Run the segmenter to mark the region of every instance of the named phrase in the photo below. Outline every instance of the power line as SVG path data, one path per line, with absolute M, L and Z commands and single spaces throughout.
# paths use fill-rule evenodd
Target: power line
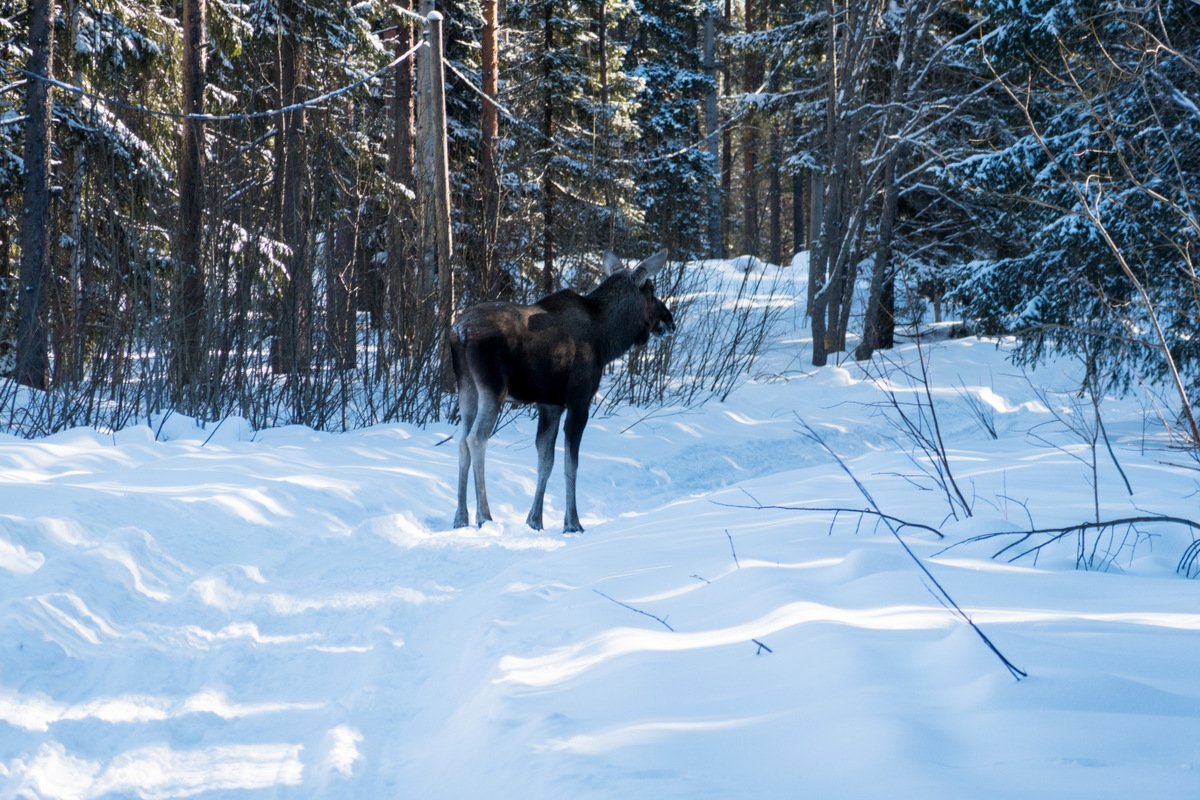
M 385 66 L 353 82 L 305 101 L 266 111 L 231 114 L 186 114 L 156 109 L 88 91 L 84 88 L 33 72 L 4 59 L 0 59 L 0 64 L 32 79 L 37 80 L 80 97 L 109 106 L 161 118 L 176 120 L 196 120 L 205 122 L 246 121 L 279 116 L 293 111 L 318 105 L 354 90 L 380 77 L 414 55 L 421 48 L 427 46 L 423 39 Z

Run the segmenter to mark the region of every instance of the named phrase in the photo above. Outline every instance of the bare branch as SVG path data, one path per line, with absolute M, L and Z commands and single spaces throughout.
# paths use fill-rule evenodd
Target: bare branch
M 728 508 L 755 510 L 775 510 L 818 513 L 851 514 L 862 516 L 872 516 L 884 521 L 894 523 L 901 529 L 906 528 L 913 528 L 923 530 L 934 534 L 939 538 L 944 538 L 944 534 L 938 529 L 932 526 L 905 520 L 891 515 L 885 514 L 873 508 L 828 507 L 810 506 L 771 505 L 759 504 L 752 506 L 722 503 L 715 501 L 711 501 L 716 505 Z M 736 563 L 737 559 L 735 552 L 734 557 Z M 730 541 L 732 550 L 732 539 Z
M 725 529 L 725 533 L 729 542 L 731 553 L 735 562 L 736 567 L 740 569 L 740 563 L 737 556 L 732 537 L 728 530 L 729 529 Z
M 1138 525 L 1157 524 L 1175 524 L 1184 526 L 1200 534 L 1200 522 L 1178 516 L 1146 514 L 1105 520 L 1089 521 L 1062 526 L 994 531 L 970 537 L 950 545 L 937 553 L 935 557 L 960 546 L 1007 537 L 1015 538 L 991 556 L 994 560 L 1024 545 L 1037 535 L 1046 537 L 1044 541 L 1022 550 L 1007 558 L 1008 563 L 1013 563 L 1027 556 L 1036 556 L 1046 547 L 1073 534 L 1082 534 L 1092 530 L 1112 532 L 1121 527 L 1133 528 Z M 1196 538 L 1184 551 L 1176 570 L 1188 577 L 1196 577 L 1200 572 L 1200 538 Z M 1094 557 L 1098 544 L 1098 538 L 1092 549 Z M 1078 558 L 1084 563 L 1082 554 Z
M 670 631 L 674 633 L 674 629 L 665 619 L 653 614 L 624 603 L 597 589 L 593 589 L 594 592 L 604 598 L 622 607 L 652 619 L 658 622 Z
M 1020 680 L 1029 675 L 1005 657 L 962 608 L 953 599 L 945 589 L 903 539 L 896 528 L 885 518 L 884 523 L 905 552 L 937 590 L 937 594 L 948 603 L 953 612 L 970 627 L 1001 662 L 1015 679 Z M 810 425 L 800 420 L 807 435 L 827 452 L 852 481 L 871 506 L 883 517 L 883 513 L 866 488 L 853 473 L 841 458 Z

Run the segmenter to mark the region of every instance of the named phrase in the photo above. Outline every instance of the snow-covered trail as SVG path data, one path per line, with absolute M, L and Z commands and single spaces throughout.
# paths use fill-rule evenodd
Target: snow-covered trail
M 944 435 L 975 518 L 947 522 L 948 503 L 924 481 L 872 386 L 855 367 L 801 370 L 803 342 L 784 343 L 727 403 L 594 418 L 584 437 L 579 493 L 584 535 L 561 536 L 561 473 L 554 475 L 542 534 L 522 525 L 535 477 L 531 419 L 521 416 L 498 432 L 489 451 L 489 487 L 496 524 L 451 531 L 456 454 L 449 427 L 382 426 L 339 436 L 293 427 L 252 433 L 236 419 L 201 432 L 182 419 L 110 435 L 78 430 L 32 442 L 0 437 L 0 797 L 404 797 L 875 797 L 905 794 L 978 798 L 1192 796 L 1200 763 L 1200 585 L 1173 573 L 1188 532 L 1165 528 L 1106 545 L 1117 557 L 1109 572 L 1074 571 L 1074 542 L 1011 565 L 988 558 L 994 546 L 943 546 L 1014 523 L 1064 524 L 1094 514 L 1087 449 L 1058 428 L 1034 390 L 990 342 L 942 342 L 930 354 Z M 1110 462 L 1100 461 L 1102 514 L 1115 517 L 1139 509 L 1193 516 L 1195 475 L 1142 442 L 1142 409 L 1130 399 L 1112 403 L 1107 423 L 1136 494 L 1128 498 Z M 1029 678 L 1019 683 L 939 601 L 891 535 L 857 516 L 746 508 L 757 504 L 864 507 L 854 485 L 798 427 L 797 416 L 821 432 L 889 514 L 944 529 L 947 541 L 913 530 L 905 537 L 951 594 Z M 961 397 L 968 391 L 992 409 L 999 439 L 986 435 Z M 1070 385 L 1069 375 L 1051 370 L 1039 379 Z

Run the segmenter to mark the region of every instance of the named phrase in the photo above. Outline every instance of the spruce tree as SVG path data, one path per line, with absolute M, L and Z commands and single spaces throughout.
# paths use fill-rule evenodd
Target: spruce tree
M 1060 351 L 1078 354 L 1095 374 L 1124 386 L 1141 377 L 1160 378 L 1177 365 L 1189 387 L 1200 373 L 1200 346 L 1195 337 L 1200 309 L 1200 288 L 1194 268 L 1200 233 L 1195 206 L 1200 195 L 1200 93 L 1195 89 L 1200 60 L 1200 30 L 1190 3 L 1162 2 L 1140 8 L 1113 2 L 1087 3 L 1065 0 L 1036 6 L 1006 3 L 993 6 L 980 57 L 1005 90 L 1016 128 L 993 152 L 979 153 L 947 170 L 947 178 L 987 205 L 977 220 L 996 244 L 953 275 L 953 294 L 986 332 L 1018 334 L 1022 358 L 1031 362 Z
M 705 98 L 713 88 L 712 79 L 706 74 L 700 38 L 707 8 L 703 2 L 673 2 L 669 0 L 643 0 L 634 11 L 637 32 L 629 52 L 629 74 L 638 81 L 635 120 L 641 145 L 637 161 L 638 177 L 635 201 L 645 218 L 646 237 L 655 244 L 669 248 L 674 257 L 682 259 L 699 257 L 709 252 L 707 202 L 714 184 L 719 180 L 718 169 L 704 145 L 704 131 L 700 115 Z

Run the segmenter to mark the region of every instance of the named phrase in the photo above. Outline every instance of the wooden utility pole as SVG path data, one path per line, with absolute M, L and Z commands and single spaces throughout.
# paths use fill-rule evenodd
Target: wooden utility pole
M 436 276 L 438 287 L 437 292 L 438 322 L 442 337 L 442 354 L 448 356 L 448 335 L 454 312 L 455 300 L 451 262 L 453 247 L 449 177 L 443 53 L 443 15 L 428 7 L 433 4 L 426 0 L 426 30 L 427 56 L 420 65 L 419 115 L 420 159 L 424 213 L 423 255 L 427 276 Z

